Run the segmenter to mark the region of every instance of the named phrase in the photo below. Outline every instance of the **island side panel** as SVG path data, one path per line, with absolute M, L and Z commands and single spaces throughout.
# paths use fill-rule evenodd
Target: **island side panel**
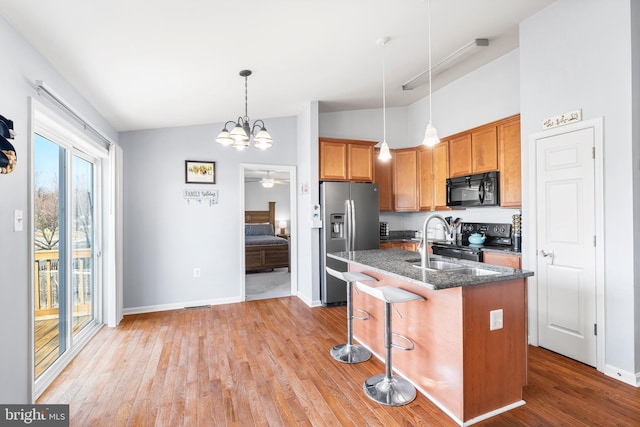
M 522 400 L 522 389 L 526 383 L 527 358 L 526 279 L 515 280 L 463 287 L 464 321 L 464 421 L 469 420 L 486 413 Z M 490 331 L 490 311 L 503 309 L 503 328 Z
M 462 419 L 463 410 L 462 359 L 462 287 L 435 291 L 364 269 L 356 265 L 351 265 L 350 270 L 363 272 L 378 279 L 374 286 L 395 286 L 422 296 L 425 301 L 412 301 L 395 305 L 402 317 L 392 307 L 392 330 L 413 340 L 416 348 L 410 352 L 393 348 L 392 355 L 394 370 L 400 373 L 415 384 L 420 390 L 458 419 Z M 353 321 L 354 338 L 368 347 L 381 358 L 385 357 L 384 340 L 384 303 L 362 292 L 358 293 L 354 292 L 354 308 L 364 309 L 370 313 L 371 317 L 368 321 Z M 393 342 L 404 346 L 404 341 L 396 337 Z M 379 373 L 384 373 L 384 367 Z

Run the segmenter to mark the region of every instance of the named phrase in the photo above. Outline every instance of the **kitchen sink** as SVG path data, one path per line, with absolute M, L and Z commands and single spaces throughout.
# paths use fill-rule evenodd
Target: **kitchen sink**
M 431 259 L 430 262 L 429 267 L 425 267 L 425 270 L 434 271 L 448 271 L 452 273 L 473 276 L 478 276 L 495 275 L 500 274 L 500 272 L 492 270 L 475 267 L 470 267 L 465 265 L 439 260 Z M 421 268 L 421 260 L 417 259 L 406 260 L 417 268 Z
M 479 268 L 462 268 L 458 269 L 450 270 L 454 273 L 474 276 L 478 276 L 495 275 L 500 274 L 499 272 L 491 270 Z
M 440 270 L 442 270 L 459 269 L 464 267 L 463 265 L 448 262 L 437 260 L 431 260 L 429 263 L 429 267 L 433 269 Z
M 436 270 L 446 270 L 461 269 L 465 267 L 459 264 L 438 260 L 429 260 L 429 267 L 425 267 L 425 269 Z M 409 262 L 413 262 L 413 266 L 418 268 L 422 268 L 421 265 L 421 261 L 416 261 L 412 260 Z

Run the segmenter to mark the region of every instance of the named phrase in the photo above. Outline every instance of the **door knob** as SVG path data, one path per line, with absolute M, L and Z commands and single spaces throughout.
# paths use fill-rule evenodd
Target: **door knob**
M 553 265 L 554 257 L 554 253 L 553 251 L 545 250 L 544 249 L 540 251 L 541 255 L 546 258 L 551 258 L 551 262 Z

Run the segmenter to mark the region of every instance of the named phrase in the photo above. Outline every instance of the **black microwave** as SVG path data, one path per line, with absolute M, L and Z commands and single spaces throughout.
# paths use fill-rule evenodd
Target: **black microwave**
M 447 199 L 446 203 L 448 207 L 474 207 L 499 206 L 499 172 L 496 171 L 446 179 L 447 189 Z

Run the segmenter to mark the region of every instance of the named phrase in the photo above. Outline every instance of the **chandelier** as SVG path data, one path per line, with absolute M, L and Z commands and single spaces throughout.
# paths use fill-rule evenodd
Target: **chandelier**
M 262 120 L 255 120 L 252 126 L 248 116 L 247 99 L 248 101 L 247 90 L 247 77 L 252 74 L 252 70 L 242 70 L 238 74 L 245 79 L 245 115 L 238 117 L 237 121 L 227 121 L 222 131 L 217 137 L 215 141 L 225 146 L 231 145 L 240 151 L 246 149 L 250 144 L 252 138 L 255 146 L 260 149 L 264 150 L 272 146 L 272 139 L 266 129 Z M 236 124 L 229 133 L 227 128 L 231 124 Z M 256 128 L 259 131 L 256 133 Z

